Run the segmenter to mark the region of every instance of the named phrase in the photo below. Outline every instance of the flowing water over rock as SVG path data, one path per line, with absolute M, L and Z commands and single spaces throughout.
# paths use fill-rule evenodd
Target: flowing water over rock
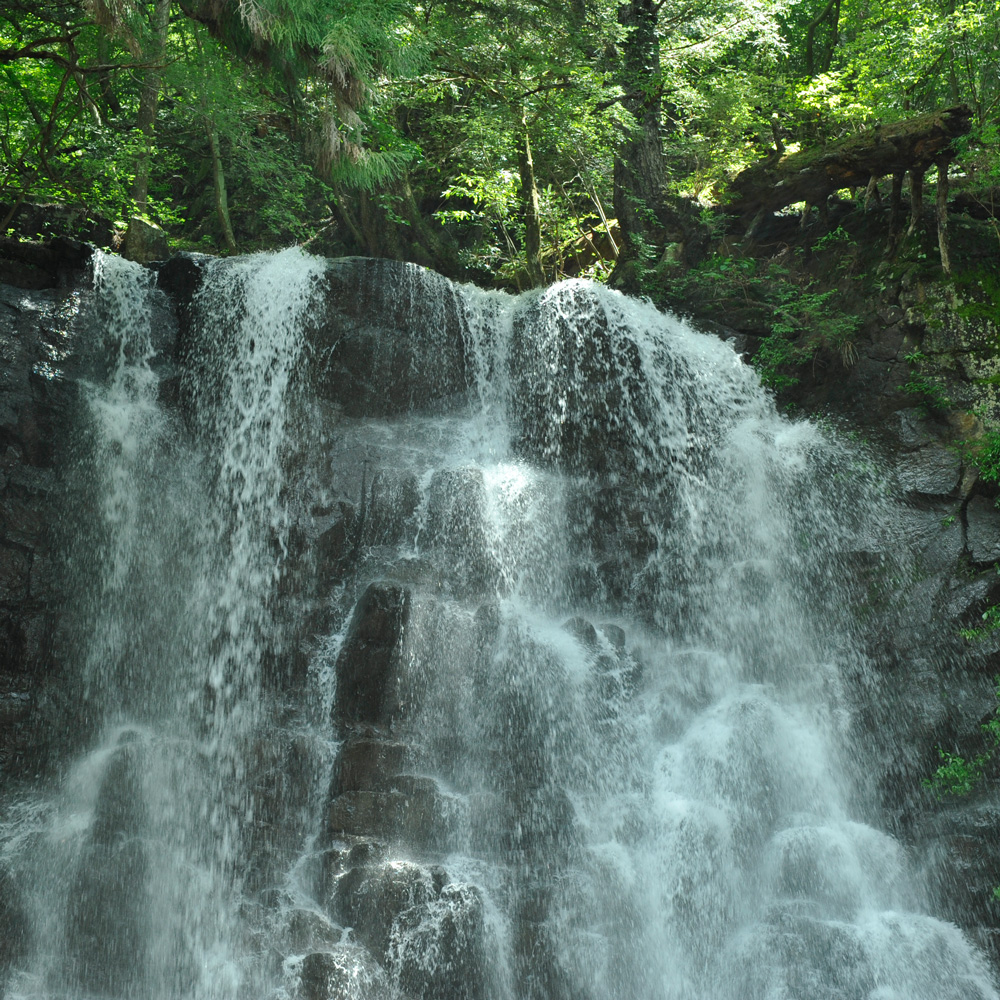
M 457 287 L 421 269 L 375 261 L 322 261 L 293 250 L 250 258 L 176 264 L 195 291 L 182 304 L 178 367 L 158 350 L 150 325 L 158 293 L 142 268 L 106 257 L 95 265 L 109 330 L 78 408 L 79 446 L 65 476 L 79 509 L 65 566 L 75 597 L 71 615 L 81 737 L 89 741 L 54 793 L 27 794 L 8 811 L 0 842 L 0 923 L 11 930 L 0 952 L 8 997 L 236 1000 L 985 1000 L 998 997 L 984 961 L 953 925 L 938 920 L 918 869 L 882 819 L 857 719 L 874 684 L 861 623 L 906 569 L 882 551 L 893 525 L 865 459 L 816 425 L 783 419 L 729 346 L 601 287 L 575 281 L 517 298 Z

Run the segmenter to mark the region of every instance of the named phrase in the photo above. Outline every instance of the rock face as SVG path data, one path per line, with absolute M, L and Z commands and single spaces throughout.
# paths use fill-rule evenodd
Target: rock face
M 304 331 L 310 354 L 310 379 L 315 393 L 348 416 L 386 416 L 428 407 L 447 407 L 450 398 L 465 393 L 470 386 L 462 304 L 448 280 L 414 265 L 367 258 L 342 258 L 331 262 L 325 277 L 321 305 Z M 178 296 L 180 304 L 182 358 L 189 338 L 184 304 L 199 286 L 202 270 L 211 258 L 190 254 L 178 254 L 158 270 L 160 286 Z
M 0 283 L 0 778 L 43 770 L 57 744 L 86 738 L 85 725 L 70 733 L 57 721 L 78 696 L 61 672 L 65 644 L 74 642 L 63 615 L 67 594 L 63 593 L 65 536 L 87 518 L 85 510 L 67 510 L 64 493 L 65 472 L 73 463 L 81 381 L 104 377 L 103 337 L 108 318 L 93 285 L 92 248 L 66 239 L 57 239 L 45 244 L 19 243 L 20 255 L 48 277 L 44 282 L 29 281 L 26 288 Z M 164 358 L 172 355 L 177 326 L 164 298 L 153 306 L 156 343 Z
M 649 427 L 648 386 L 642 373 L 637 345 L 620 329 L 585 285 L 571 286 L 554 297 L 543 295 L 515 319 L 510 351 L 512 396 L 520 401 L 518 446 L 529 456 L 574 471 L 586 471 L 599 474 L 634 472 L 635 456 L 643 451 L 640 428 Z M 559 423 L 545 419 L 556 399 L 566 416 Z
M 58 594 L 54 586 L 53 529 L 59 520 L 57 453 L 68 436 L 73 389 L 66 363 L 77 348 L 80 290 L 71 288 L 61 291 L 29 291 L 0 284 L 0 773 L 15 773 L 37 768 L 38 732 L 31 726 L 45 679 L 56 671 L 53 637 Z M 80 281 L 84 274 L 64 272 L 65 281 Z

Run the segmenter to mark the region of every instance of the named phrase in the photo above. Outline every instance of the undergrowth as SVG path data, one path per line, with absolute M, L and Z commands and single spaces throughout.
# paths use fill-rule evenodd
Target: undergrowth
M 685 299 L 709 303 L 721 303 L 739 299 L 764 313 L 769 331 L 761 340 L 752 360 L 763 385 L 778 391 L 798 384 L 796 369 L 814 359 L 822 349 L 838 354 L 845 365 L 852 365 L 857 358 L 856 337 L 861 324 L 861 318 L 839 308 L 837 290 L 817 291 L 815 278 L 793 276 L 789 269 L 773 261 L 758 261 L 752 258 L 717 254 L 688 271 L 675 285 L 676 292 Z

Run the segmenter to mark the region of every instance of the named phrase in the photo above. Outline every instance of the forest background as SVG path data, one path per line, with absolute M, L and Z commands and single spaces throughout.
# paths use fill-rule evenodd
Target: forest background
M 626 260 L 636 265 L 625 286 L 660 265 L 702 263 L 719 233 L 732 180 L 742 168 L 764 158 L 868 134 L 923 111 L 964 103 L 971 110 L 971 130 L 960 142 L 955 167 L 967 195 L 988 203 L 1000 170 L 1000 3 L 987 0 L 441 0 L 416 5 L 392 0 L 7 0 L 0 11 L 0 202 L 0 236 L 22 202 L 62 202 L 123 227 L 134 214 L 163 226 L 175 247 L 216 252 L 256 250 L 298 243 L 325 254 L 361 253 L 413 260 L 455 277 L 521 288 L 576 274 L 603 279 Z

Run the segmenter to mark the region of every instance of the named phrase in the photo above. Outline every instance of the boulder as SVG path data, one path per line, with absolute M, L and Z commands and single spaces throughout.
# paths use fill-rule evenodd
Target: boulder
M 350 944 L 341 944 L 331 950 L 313 953 L 304 957 L 299 968 L 299 979 L 298 1000 L 385 1000 L 393 995 L 391 985 L 384 971 L 372 957 L 365 948 Z
M 938 444 L 933 444 L 902 456 L 897 460 L 897 475 L 900 486 L 904 491 L 936 496 L 948 496 L 953 494 L 959 486 L 961 474 L 961 459 L 957 450 Z
M 1000 560 L 1000 512 L 992 500 L 981 496 L 975 496 L 970 499 L 966 509 L 967 530 L 966 535 L 966 544 L 971 560 L 976 563 L 990 563 Z
M 401 586 L 385 583 L 377 583 L 369 586 L 355 607 L 346 637 L 335 665 L 337 694 L 333 707 L 333 720 L 338 729 L 358 724 L 389 725 L 399 712 L 398 695 L 399 671 L 403 638 L 409 616 L 410 592 Z
M 596 652 L 599 646 L 598 633 L 594 626 L 584 618 L 576 616 L 564 622 L 562 627 L 573 636 L 590 653 Z
M 171 256 L 166 234 L 161 228 L 138 217 L 134 216 L 129 219 L 128 227 L 121 248 L 121 255 L 125 258 L 145 265 L 155 261 L 165 261 Z

